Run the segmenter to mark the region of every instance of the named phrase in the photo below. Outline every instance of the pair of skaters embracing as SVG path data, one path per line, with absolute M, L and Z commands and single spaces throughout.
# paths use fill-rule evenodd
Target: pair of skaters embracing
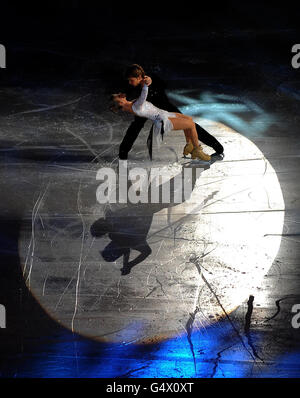
M 198 159 L 206 161 L 210 161 L 212 157 L 222 158 L 224 149 L 218 140 L 193 121 L 192 117 L 182 114 L 174 105 L 170 103 L 165 92 L 165 85 L 159 78 L 147 76 L 140 65 L 134 64 L 127 68 L 125 76 L 129 83 L 123 93 L 113 94 L 112 97 L 113 104 L 111 108 L 113 111 L 122 110 L 134 114 L 135 118 L 126 132 L 119 149 L 119 158 L 123 160 L 127 159 L 128 154 L 145 123 L 149 119 L 153 122 L 151 132 L 159 147 L 164 135 L 173 130 L 183 130 L 185 135 L 186 143 L 183 150 L 183 156 L 191 154 L 192 159 Z M 199 140 L 203 143 L 213 148 L 216 152 L 211 156 L 205 153 L 199 143 Z

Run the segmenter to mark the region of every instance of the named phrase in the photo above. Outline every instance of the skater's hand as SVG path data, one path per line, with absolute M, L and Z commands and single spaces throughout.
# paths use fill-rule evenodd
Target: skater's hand
M 144 83 L 148 86 L 150 86 L 152 82 L 152 81 L 151 77 L 147 76 L 145 76 L 144 81 Z

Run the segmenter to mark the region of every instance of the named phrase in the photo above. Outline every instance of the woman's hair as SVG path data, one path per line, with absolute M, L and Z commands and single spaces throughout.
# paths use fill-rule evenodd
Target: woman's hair
M 129 78 L 132 77 L 136 78 L 140 77 L 144 78 L 145 76 L 145 72 L 143 68 L 140 65 L 136 64 L 131 64 L 133 65 L 128 66 L 125 73 L 125 78 Z
M 111 102 L 110 109 L 112 112 L 116 113 L 121 109 L 123 108 L 120 105 L 116 104 L 115 99 L 120 96 L 120 93 L 117 94 L 112 94 L 110 98 Z

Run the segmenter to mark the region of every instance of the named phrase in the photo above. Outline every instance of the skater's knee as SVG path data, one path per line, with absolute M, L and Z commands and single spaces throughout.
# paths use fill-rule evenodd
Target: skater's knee
M 150 247 L 147 243 L 147 242 L 142 246 L 140 248 L 141 253 L 142 253 L 146 256 L 148 256 L 152 253 L 152 249 Z
M 182 115 L 185 119 L 191 122 L 193 122 L 193 118 L 191 116 L 187 115 Z
M 195 124 L 192 117 L 188 117 L 187 121 L 189 124 L 190 128 L 195 128 Z

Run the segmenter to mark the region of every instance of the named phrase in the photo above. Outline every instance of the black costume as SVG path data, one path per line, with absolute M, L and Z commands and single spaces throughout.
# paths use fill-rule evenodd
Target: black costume
M 152 82 L 149 87 L 147 100 L 157 107 L 167 111 L 181 113 L 177 107 L 170 103 L 165 92 L 165 85 L 162 80 L 155 76 L 151 76 Z M 119 159 L 127 159 L 128 154 L 144 125 L 147 119 L 135 115 L 134 121 L 130 125 L 120 145 L 119 152 Z M 217 154 L 222 154 L 224 150 L 223 146 L 219 143 L 217 139 L 210 134 L 204 129 L 202 127 L 195 123 L 199 140 L 203 143 L 213 148 Z M 123 92 L 125 92 L 128 100 L 132 100 L 137 98 L 140 96 L 142 87 L 135 87 L 128 85 Z M 152 132 L 151 130 L 148 140 L 148 147 L 152 145 Z

